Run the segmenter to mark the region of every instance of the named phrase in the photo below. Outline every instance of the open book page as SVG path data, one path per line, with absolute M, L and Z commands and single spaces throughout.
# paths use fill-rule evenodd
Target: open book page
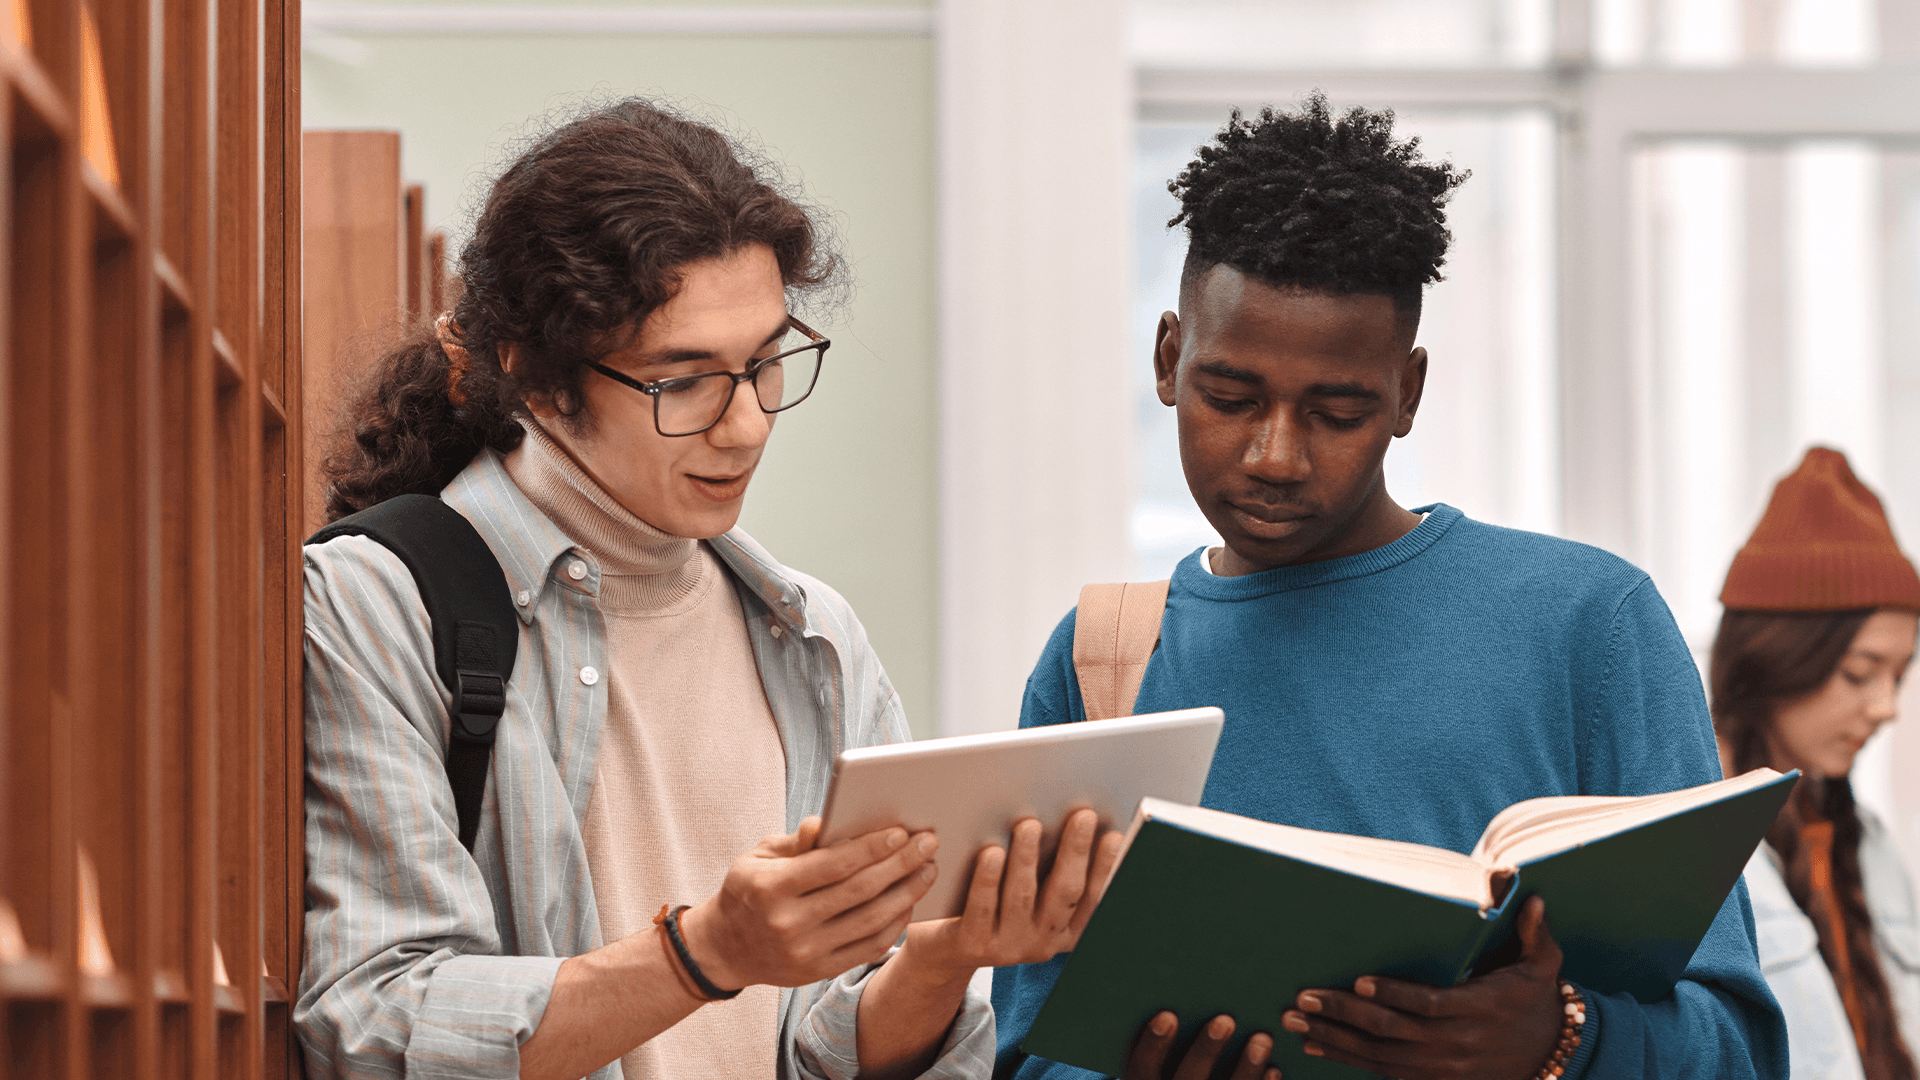
M 1235 814 L 1143 798 L 1127 842 L 1149 818 L 1246 846 L 1310 862 L 1333 870 L 1488 909 L 1493 903 L 1487 867 L 1475 859 L 1448 850 L 1404 842 L 1303 829 L 1255 820 Z
M 1782 775 L 1771 769 L 1762 768 L 1731 778 L 1673 792 L 1639 797 L 1552 797 L 1527 800 L 1510 806 L 1491 821 L 1471 856 L 1487 867 L 1510 869 L 1571 848 L 1648 824 L 1699 806 L 1707 805 L 1769 784 Z

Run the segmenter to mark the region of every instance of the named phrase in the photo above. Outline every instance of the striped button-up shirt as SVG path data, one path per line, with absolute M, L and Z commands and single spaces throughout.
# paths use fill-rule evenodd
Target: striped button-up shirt
M 597 601 L 600 565 L 527 502 L 493 450 L 485 450 L 441 494 L 473 523 L 501 563 L 523 625 L 505 713 L 498 727 L 477 841 L 471 855 L 459 843 L 454 802 L 444 769 L 451 696 L 436 674 L 429 622 L 411 574 L 394 554 L 366 537 L 342 537 L 305 551 L 305 646 L 307 899 L 305 958 L 294 1017 L 311 1077 L 517 1077 L 520 1046 L 538 1026 L 561 960 L 601 947 L 602 939 L 580 825 L 588 804 L 608 684 L 580 673 L 605 667 L 605 635 Z M 822 807 L 834 758 L 841 749 L 908 739 L 901 704 L 850 608 L 834 590 L 782 566 L 738 529 L 710 543 L 738 581 L 755 661 L 785 749 L 788 829 Z M 859 996 L 872 967 L 782 994 L 779 1077 L 851 1080 L 858 1072 L 855 1025 Z M 971 991 L 928 1077 L 976 1077 L 991 1072 L 995 1029 L 989 1004 Z M 593 1075 L 598 1080 L 621 1080 L 617 1060 Z M 576 558 L 588 569 L 578 581 L 566 571 Z

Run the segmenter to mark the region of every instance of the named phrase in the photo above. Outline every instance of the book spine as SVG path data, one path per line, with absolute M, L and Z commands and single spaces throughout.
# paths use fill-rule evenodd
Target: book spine
M 1516 872 L 1500 905 L 1484 914 L 1484 920 L 1456 970 L 1455 984 L 1517 959 L 1517 955 L 1506 955 L 1513 952 L 1513 923 L 1528 894 L 1523 892 L 1521 882 Z

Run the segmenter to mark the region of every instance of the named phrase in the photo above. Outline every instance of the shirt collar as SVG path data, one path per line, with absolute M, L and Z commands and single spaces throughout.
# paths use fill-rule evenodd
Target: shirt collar
M 467 517 L 486 541 L 500 563 L 522 623 L 530 624 L 555 562 L 575 549 L 576 543 L 534 507 L 507 474 L 502 456 L 493 448 L 484 448 L 441 493 L 443 500 Z
M 742 530 L 737 527 L 709 542 L 715 553 L 788 631 L 808 635 L 823 634 L 825 629 L 819 626 L 802 587 L 790 575 L 786 568 Z

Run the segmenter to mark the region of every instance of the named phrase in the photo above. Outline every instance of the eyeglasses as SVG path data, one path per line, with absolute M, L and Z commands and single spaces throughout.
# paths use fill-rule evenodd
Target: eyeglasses
M 717 424 L 727 412 L 739 383 L 752 381 L 759 406 L 767 414 L 782 412 L 804 401 L 814 388 L 830 340 L 790 316 L 787 327 L 773 355 L 752 361 L 743 373 L 719 371 L 652 381 L 641 381 L 589 359 L 584 364 L 603 375 L 653 398 L 656 431 L 663 436 L 680 437 L 702 433 Z

